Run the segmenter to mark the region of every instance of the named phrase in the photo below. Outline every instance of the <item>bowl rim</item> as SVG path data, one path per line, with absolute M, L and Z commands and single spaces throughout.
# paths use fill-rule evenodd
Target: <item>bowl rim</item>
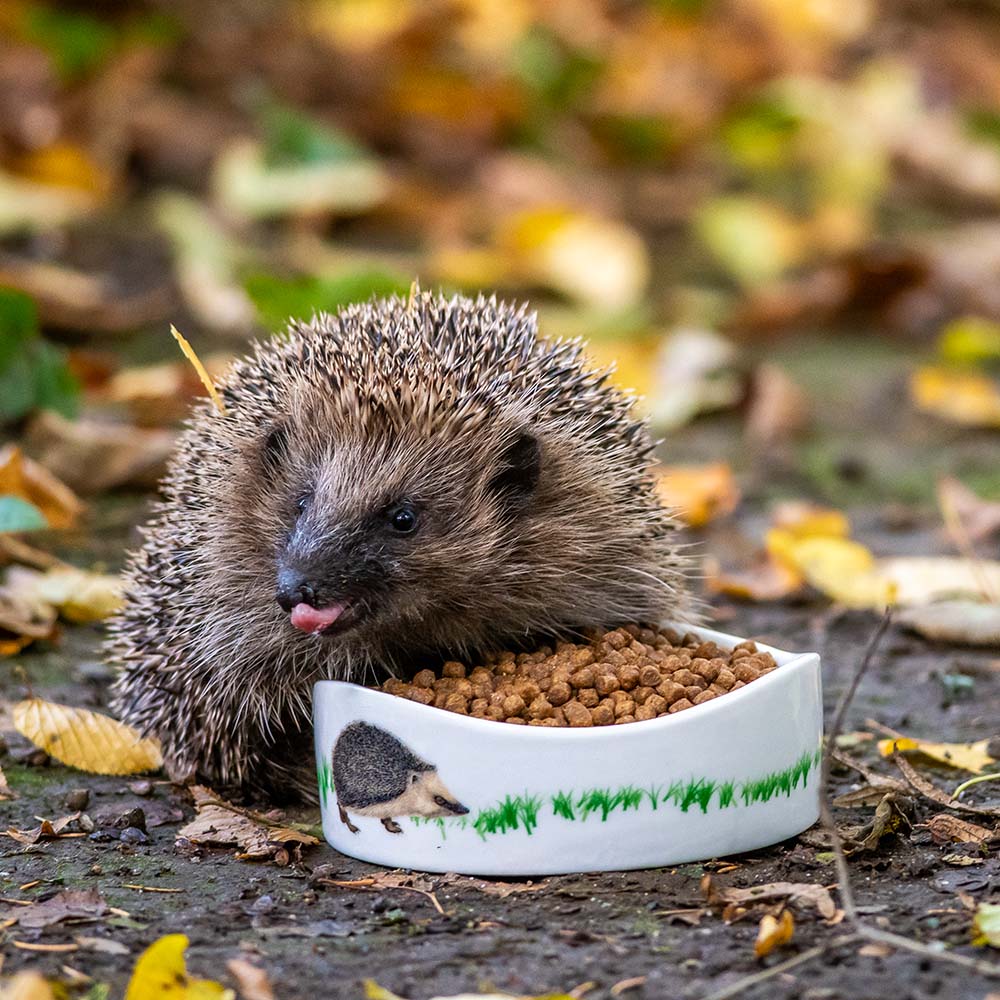
M 469 728 L 472 735 L 483 732 L 483 727 L 490 727 L 489 732 L 498 734 L 497 726 L 504 726 L 515 738 L 545 741 L 560 740 L 568 742 L 623 735 L 620 726 L 568 727 L 518 726 L 497 720 L 475 718 L 417 702 L 367 686 L 347 681 L 325 679 L 314 682 L 313 691 L 313 715 L 316 722 L 319 692 L 347 688 L 365 693 L 363 697 L 392 700 L 406 705 L 419 716 L 424 713 L 428 721 L 438 720 L 437 724 L 446 724 L 460 729 Z M 712 712 L 733 712 L 748 697 L 753 697 L 767 686 L 782 683 L 791 675 L 812 668 L 821 657 L 817 651 L 794 653 L 757 642 L 759 649 L 787 659 L 776 669 L 739 689 L 681 712 L 626 724 L 631 735 L 654 734 L 670 726 L 681 724 L 691 725 L 696 717 L 699 722 L 710 722 Z M 682 627 L 707 638 L 746 641 L 736 636 L 699 626 L 681 623 L 667 623 L 666 627 Z

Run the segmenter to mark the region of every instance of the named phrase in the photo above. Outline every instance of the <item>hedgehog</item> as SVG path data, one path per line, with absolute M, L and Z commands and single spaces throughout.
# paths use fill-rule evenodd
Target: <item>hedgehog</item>
M 369 681 L 410 672 L 420 663 L 471 658 L 593 628 L 696 617 L 687 586 L 689 554 L 677 541 L 677 520 L 659 499 L 652 469 L 654 442 L 631 397 L 586 363 L 581 342 L 540 337 L 536 316 L 526 305 L 414 292 L 291 323 L 285 335 L 259 342 L 227 371 L 217 387 L 223 406 L 199 401 L 182 434 L 139 548 L 127 560 L 125 604 L 111 624 L 107 653 L 117 671 L 111 707 L 123 721 L 160 740 L 168 772 L 272 800 L 317 797 L 310 750 L 310 692 L 317 679 Z
M 349 725 L 339 735 L 332 753 L 332 769 L 340 819 L 353 834 L 359 832 L 347 813 L 378 818 L 387 831 L 395 835 L 403 832 L 393 818 L 399 816 L 416 816 L 431 818 L 466 815 L 470 810 L 455 799 L 438 777 L 437 768 L 418 757 L 397 738 L 383 729 L 357 720 Z

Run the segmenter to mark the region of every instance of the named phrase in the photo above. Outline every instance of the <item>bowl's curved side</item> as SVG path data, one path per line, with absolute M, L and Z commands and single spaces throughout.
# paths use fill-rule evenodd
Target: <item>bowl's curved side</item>
M 511 726 L 447 713 L 372 690 L 338 682 L 320 682 L 315 689 L 314 710 L 325 836 L 334 847 L 350 856 L 394 867 L 486 874 L 536 874 L 649 867 L 715 857 L 763 847 L 799 833 L 818 818 L 818 767 L 822 722 L 819 656 L 777 653 L 781 668 L 737 692 L 674 716 L 617 727 L 571 730 Z M 698 629 L 708 637 L 731 645 L 736 638 Z M 341 762 L 339 787 L 335 787 L 332 763 L 335 754 Z

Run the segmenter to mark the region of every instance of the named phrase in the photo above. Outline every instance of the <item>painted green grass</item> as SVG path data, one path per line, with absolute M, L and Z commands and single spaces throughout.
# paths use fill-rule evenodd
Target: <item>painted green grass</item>
M 541 797 L 525 795 L 508 796 L 495 807 L 480 811 L 472 825 L 483 841 L 489 835 L 523 829 L 529 836 L 538 825 L 538 817 L 542 802 Z
M 325 806 L 328 798 L 333 792 L 333 776 L 331 762 L 327 759 L 323 759 L 318 764 L 318 777 L 319 791 L 322 804 Z

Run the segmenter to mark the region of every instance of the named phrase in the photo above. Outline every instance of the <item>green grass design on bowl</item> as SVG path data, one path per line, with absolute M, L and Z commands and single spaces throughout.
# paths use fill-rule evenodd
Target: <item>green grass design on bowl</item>
M 549 796 L 548 803 L 553 817 L 570 822 L 584 822 L 597 815 L 603 823 L 615 812 L 637 811 L 647 805 L 654 811 L 667 803 L 686 813 L 695 808 L 706 814 L 710 808 L 723 809 L 767 802 L 779 795 L 789 796 L 797 787 L 806 785 L 810 774 L 821 760 L 821 749 L 803 754 L 789 767 L 743 782 L 693 778 L 668 785 L 644 788 L 628 785 L 617 788 L 592 788 L 580 792 L 560 790 Z M 509 795 L 493 807 L 481 810 L 471 822 L 464 818 L 427 820 L 419 817 L 410 817 L 415 825 L 435 823 L 445 839 L 447 825 L 465 827 L 470 824 L 483 841 L 489 836 L 523 830 L 529 835 L 537 828 L 545 801 L 542 796 L 525 794 Z

